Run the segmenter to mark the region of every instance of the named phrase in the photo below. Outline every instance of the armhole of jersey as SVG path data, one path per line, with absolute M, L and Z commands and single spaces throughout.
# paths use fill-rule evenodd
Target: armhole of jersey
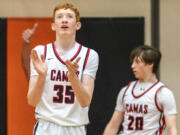
M 125 94 L 127 91 L 131 83 L 132 82 L 129 82 L 124 92 L 122 99 L 122 103 L 123 103 Z
M 159 87 L 155 94 L 155 104 L 157 108 L 160 112 L 164 112 L 163 111 L 158 104 L 157 99 L 157 95 L 160 90 L 164 87 L 166 87 L 164 85 L 160 87 Z
M 162 112 L 160 117 L 159 124 L 159 130 L 156 132 L 160 134 L 158 135 L 162 135 L 163 131 L 165 128 L 166 123 L 164 114 Z
M 33 134 L 34 135 L 36 135 L 36 133 L 39 123 L 39 121 L 37 121 L 34 127 Z
M 86 67 L 86 66 L 90 52 L 90 48 L 88 48 L 85 59 L 83 66 L 83 72 L 84 70 Z
M 47 45 L 45 45 L 44 48 L 44 59 L 46 59 L 47 51 Z

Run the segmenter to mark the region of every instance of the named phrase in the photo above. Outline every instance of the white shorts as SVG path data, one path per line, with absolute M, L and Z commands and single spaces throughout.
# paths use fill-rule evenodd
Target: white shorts
M 53 123 L 43 120 L 39 119 L 34 128 L 34 135 L 86 135 L 85 126 L 61 126 L 54 123 Z

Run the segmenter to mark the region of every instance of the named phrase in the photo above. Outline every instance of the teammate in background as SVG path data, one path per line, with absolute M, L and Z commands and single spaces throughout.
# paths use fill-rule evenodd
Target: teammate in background
M 31 50 L 30 45 L 30 41 L 35 32 L 38 25 L 39 24 L 35 23 L 32 29 L 29 29 L 29 28 L 24 31 L 22 35 L 23 43 L 23 47 L 21 60 L 22 66 L 26 76 L 27 80 L 29 80 L 30 76 L 30 54 Z
M 122 122 L 123 128 L 122 135 L 161 135 L 164 129 L 165 124 L 166 126 L 168 135 L 177 135 L 176 120 L 176 113 L 177 115 L 175 99 L 172 92 L 161 82 L 157 78 L 155 74 L 158 68 L 160 61 L 161 57 L 161 53 L 157 50 L 149 46 L 140 46 L 136 48 L 131 52 L 130 56 L 130 60 L 132 63 L 131 67 L 134 74 L 137 80 L 131 82 L 120 91 L 117 98 L 117 103 L 112 117 L 110 121 L 107 125 L 103 134 L 104 135 L 116 135 L 118 131 L 119 127 Z
M 75 41 L 76 35 L 76 31 L 80 29 L 81 27 L 79 12 L 73 5 L 67 3 L 56 6 L 53 13 L 53 17 L 52 30 L 56 32 L 56 40 L 52 43 L 47 44 L 46 46 L 40 45 L 36 46 L 31 52 L 31 74 L 29 84 L 29 88 L 27 96 L 29 104 L 35 107 L 35 116 L 38 121 L 35 127 L 34 132 L 35 135 L 85 135 L 85 125 L 89 123 L 88 114 L 88 106 L 90 105 L 93 93 L 94 87 L 94 82 L 96 74 L 98 68 L 99 58 L 97 53 L 93 50 L 81 45 Z

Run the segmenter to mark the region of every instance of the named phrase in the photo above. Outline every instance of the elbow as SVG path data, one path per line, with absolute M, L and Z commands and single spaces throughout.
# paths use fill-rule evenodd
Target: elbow
M 88 104 L 80 104 L 82 108 L 88 107 L 90 105 Z
M 88 107 L 90 105 L 91 101 L 92 100 L 89 100 L 85 102 L 81 102 L 80 104 L 82 108 Z

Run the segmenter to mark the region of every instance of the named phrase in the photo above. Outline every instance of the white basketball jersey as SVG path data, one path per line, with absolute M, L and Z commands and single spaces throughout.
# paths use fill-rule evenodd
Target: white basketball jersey
M 42 95 L 42 97 L 35 110 L 37 119 L 41 119 L 53 122 L 60 125 L 65 126 L 78 126 L 87 124 L 89 122 L 88 115 L 88 107 L 82 108 L 76 98 L 73 91 L 70 83 L 67 77 L 68 70 L 67 69 L 63 60 L 59 55 L 56 49 L 54 44 L 47 44 L 44 49 L 45 59 L 48 66 L 48 70 L 45 84 L 44 89 Z M 83 70 L 85 69 L 88 58 L 90 51 L 91 50 L 87 48 L 79 44 L 78 43 L 78 48 L 75 53 L 74 51 L 74 56 L 69 60 L 74 61 L 79 57 L 81 57 L 80 61 L 78 62 L 79 68 L 77 74 L 80 80 L 82 79 Z
M 159 90 L 163 87 L 164 87 L 164 84 L 158 81 L 156 82 L 151 86 L 139 95 L 136 94 L 135 91 L 140 88 L 137 88 L 136 86 L 138 81 L 133 81 L 135 82 L 131 82 L 127 87 L 124 93 L 122 100 L 124 107 L 125 111 L 124 113 L 123 132 L 122 134 L 125 135 L 158 135 L 162 134 L 163 127 L 165 124 L 163 113 L 159 106 L 158 107 L 157 98 L 157 94 Z

